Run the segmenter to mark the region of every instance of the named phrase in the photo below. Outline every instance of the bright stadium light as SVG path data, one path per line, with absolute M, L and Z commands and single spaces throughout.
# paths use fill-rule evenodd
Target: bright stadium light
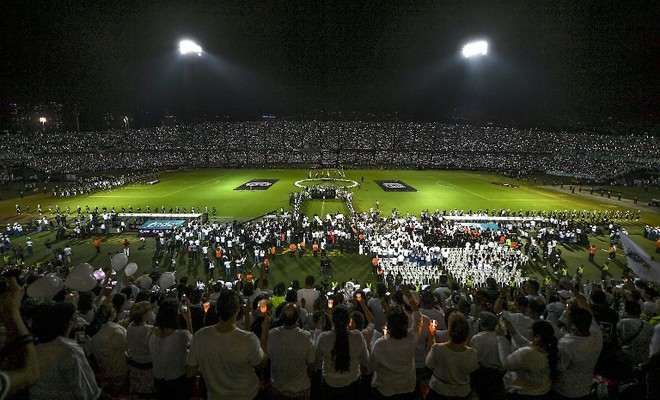
M 199 56 L 201 56 L 202 52 L 202 50 L 201 46 L 190 40 L 182 40 L 179 44 L 179 50 L 182 55 L 195 54 L 195 53 Z
M 488 42 L 481 40 L 483 41 L 477 41 L 468 43 L 463 46 L 462 53 L 465 58 L 476 57 L 486 55 L 488 51 Z

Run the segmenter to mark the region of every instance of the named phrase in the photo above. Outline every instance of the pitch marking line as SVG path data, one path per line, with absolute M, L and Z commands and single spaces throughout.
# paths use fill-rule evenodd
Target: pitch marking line
M 439 180 L 439 182 L 442 182 L 450 186 L 451 187 L 461 190 L 470 194 L 478 197 L 483 199 L 487 201 L 490 201 L 490 199 L 475 193 L 471 191 L 466 189 L 442 180 Z
M 218 177 L 213 177 L 215 178 L 212 178 L 194 185 L 189 186 L 167 194 L 161 196 L 158 198 L 163 198 L 168 197 L 174 194 L 175 194 L 200 186 L 205 185 L 213 181 L 218 182 L 219 182 Z

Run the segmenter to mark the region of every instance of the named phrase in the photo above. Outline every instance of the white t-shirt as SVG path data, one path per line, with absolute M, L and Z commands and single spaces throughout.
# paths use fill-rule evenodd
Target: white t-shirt
M 576 336 L 572 334 L 568 334 L 561 338 L 558 344 L 559 352 L 558 375 L 557 379 L 553 385 L 553 389 L 561 395 L 572 398 L 585 396 L 589 394 L 593 380 L 594 369 L 602 348 L 602 331 L 594 318 L 590 327 L 590 335 L 586 337 Z
M 153 365 L 153 372 L 156 379 L 174 380 L 179 378 L 186 373 L 186 359 L 192 338 L 192 334 L 187 330 L 179 329 L 164 337 L 157 336 L 156 332 L 149 336 L 148 343 Z
M 257 395 L 259 388 L 259 380 L 253 368 L 261 363 L 265 354 L 261 348 L 259 340 L 253 333 L 241 330 L 237 328 L 225 333 L 218 332 L 215 326 L 210 326 L 201 329 L 195 334 L 187 361 L 188 365 L 197 367 L 204 377 L 208 390 L 209 400 L 220 399 L 251 400 Z
M 321 333 L 318 338 L 316 350 L 316 359 L 322 362 L 322 374 L 325 381 L 329 386 L 336 387 L 345 387 L 356 381 L 360 376 L 360 366 L 368 366 L 368 352 L 365 340 L 360 331 L 354 330 L 350 330 L 348 334 L 350 361 L 349 371 L 342 373 L 335 370 L 335 366 L 332 357 L 332 349 L 334 346 L 336 335 L 335 331 L 326 331 Z
M 398 394 L 409 393 L 415 391 L 416 375 L 414 357 L 416 344 L 421 322 L 421 314 L 417 312 L 413 314 L 413 322 L 406 337 L 401 339 L 395 339 L 389 336 L 376 341 L 369 357 L 369 370 L 374 372 L 372 380 L 372 387 L 376 389 L 384 396 L 392 396 Z
M 499 354 L 503 365 L 507 372 L 504 377 L 503 381 L 507 392 L 521 395 L 538 396 L 548 393 L 551 387 L 551 379 L 547 354 L 538 351 L 530 347 L 522 347 L 511 354 L 511 346 L 508 340 L 504 337 L 497 337 Z
M 319 298 L 319 293 L 316 289 L 310 288 L 302 288 L 297 291 L 297 297 L 300 302 L 304 297 L 305 303 L 304 309 L 311 313 L 314 311 L 314 302 Z
M 138 326 L 131 324 L 127 327 L 126 338 L 128 348 L 127 352 L 130 358 L 139 363 L 146 363 L 151 362 L 151 356 L 147 341 L 149 336 L 153 331 L 153 326 L 146 324 Z
M 476 351 L 472 348 L 468 347 L 465 351 L 457 352 L 442 344 L 434 344 L 427 356 L 426 362 L 426 366 L 433 370 L 433 376 L 429 383 L 429 387 L 436 392 L 444 396 L 449 396 L 466 397 L 470 392 L 470 373 L 474 371 L 478 368 L 478 359 Z
M 91 339 L 91 352 L 96 359 L 103 374 L 108 377 L 120 377 L 126 375 L 128 371 L 128 366 L 126 362 L 125 351 L 127 350 L 126 329 L 117 323 L 111 322 L 106 322 L 96 334 Z
M 503 370 L 502 362 L 498 350 L 498 341 L 497 336 L 494 331 L 482 331 L 473 336 L 470 342 L 470 346 L 476 350 L 480 366 L 487 368 L 492 368 L 500 370 Z
M 98 386 L 93 372 L 85 356 L 83 349 L 74 341 L 60 336 L 50 342 L 37 345 L 37 356 L 40 364 L 38 380 L 30 389 L 30 399 L 42 400 L 98 399 L 101 394 L 101 390 Z
M 315 349 L 312 340 L 312 334 L 297 327 L 289 329 L 283 326 L 270 330 L 268 347 L 268 351 L 271 362 L 271 377 L 273 386 L 281 392 L 291 392 L 296 393 L 309 389 L 311 384 L 307 370 L 307 365 L 315 363 Z

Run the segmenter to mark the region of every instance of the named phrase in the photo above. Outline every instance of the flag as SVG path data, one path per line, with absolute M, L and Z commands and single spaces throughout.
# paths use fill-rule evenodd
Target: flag
M 660 283 L 660 262 L 654 260 L 637 244 L 626 234 L 621 232 L 620 237 L 629 266 L 638 277 L 646 281 L 656 283 L 656 284 Z

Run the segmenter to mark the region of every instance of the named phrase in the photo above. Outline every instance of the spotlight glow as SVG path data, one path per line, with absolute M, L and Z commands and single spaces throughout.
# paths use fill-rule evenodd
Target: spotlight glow
M 477 57 L 486 55 L 488 51 L 488 42 L 481 40 L 483 41 L 477 41 L 468 43 L 463 46 L 462 53 L 465 58 Z
M 182 40 L 179 44 L 179 48 L 180 54 L 184 55 L 196 53 L 200 57 L 202 53 L 202 49 L 201 46 L 190 40 Z

